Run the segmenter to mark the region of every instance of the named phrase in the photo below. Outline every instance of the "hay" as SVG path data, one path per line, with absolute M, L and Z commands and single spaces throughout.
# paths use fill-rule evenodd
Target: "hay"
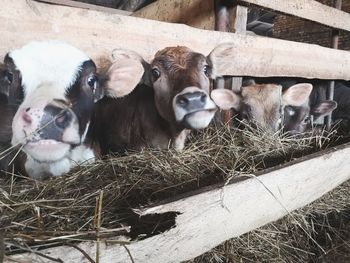
M 8 176 L 0 189 L 0 208 L 2 213 L 0 223 L 5 231 L 5 242 L 8 253 L 26 250 L 26 248 L 60 244 L 72 241 L 94 240 L 101 238 L 129 233 L 128 223 L 132 222 L 137 225 L 138 218 L 130 209 L 151 204 L 208 185 L 225 182 L 229 178 L 245 173 L 252 173 L 329 146 L 333 133 L 324 132 L 296 137 L 278 134 L 273 134 L 247 127 L 243 131 L 238 128 L 224 126 L 219 128 L 210 128 L 192 138 L 188 147 L 181 153 L 171 150 L 166 151 L 145 149 L 141 152 L 131 152 L 124 157 L 112 156 L 95 163 L 77 168 L 68 175 L 39 182 L 13 174 Z M 258 231 L 248 235 L 257 242 L 259 236 Z M 137 234 L 143 234 L 141 229 Z

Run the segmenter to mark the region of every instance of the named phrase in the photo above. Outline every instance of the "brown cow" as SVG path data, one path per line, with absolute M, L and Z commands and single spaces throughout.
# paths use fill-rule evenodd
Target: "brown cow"
M 273 132 L 275 132 L 283 128 L 284 131 L 292 133 L 297 133 L 304 132 L 309 125 L 310 115 L 311 113 L 316 119 L 327 114 L 337 107 L 335 101 L 323 101 L 310 109 L 309 102 L 309 98 L 312 91 L 313 87 L 310 83 L 300 83 L 291 86 L 284 90 L 281 85 L 273 84 L 252 84 L 241 88 L 241 92 L 237 95 L 237 103 L 234 108 L 239 114 L 240 118 L 255 124 L 261 128 Z
M 129 149 L 139 149 L 145 146 L 149 146 L 164 149 L 171 146 L 178 150 L 183 149 L 187 137 L 191 130 L 201 129 L 207 127 L 213 118 L 218 106 L 225 109 L 230 108 L 235 99 L 233 93 L 227 90 L 216 90 L 210 95 L 212 80 L 215 76 L 213 72 L 214 66 L 211 54 L 207 57 L 186 47 L 169 47 L 157 52 L 151 64 L 146 63 L 138 54 L 131 52 L 114 52 L 114 56 L 129 57 L 139 61 L 145 66 L 145 73 L 142 84 L 138 85 L 128 96 L 118 99 L 106 98 L 99 102 L 96 112 L 94 136 L 99 138 L 103 155 L 110 152 L 123 152 Z M 109 80 L 114 76 L 108 72 L 105 86 L 109 87 Z M 227 52 L 224 48 L 221 52 Z

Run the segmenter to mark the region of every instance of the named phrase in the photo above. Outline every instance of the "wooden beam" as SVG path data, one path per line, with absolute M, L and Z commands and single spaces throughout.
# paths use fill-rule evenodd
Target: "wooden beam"
M 131 12 L 118 9 L 101 6 L 97 5 L 89 4 L 81 2 L 74 1 L 70 0 L 35 0 L 35 1 L 47 3 L 51 4 L 60 5 L 85 9 L 91 10 L 100 11 L 108 13 L 123 15 L 129 15 L 133 13 Z
M 320 2 L 313 0 L 283 0 L 285 1 L 277 0 L 240 0 L 243 2 L 249 3 L 281 12 L 287 14 L 296 16 L 301 18 L 306 19 L 334 28 L 343 30 L 350 31 L 350 14 L 332 7 L 320 3 Z
M 191 259 L 202 254 L 218 245 L 224 241 L 240 235 L 283 217 L 292 211 L 306 205 L 319 198 L 342 183 L 350 179 L 350 163 L 348 159 L 350 152 L 350 143 L 336 148 L 318 153 L 306 158 L 267 171 L 259 176 L 249 175 L 238 182 L 231 183 L 227 185 L 210 189 L 176 201 L 141 210 L 140 215 L 159 214 L 170 212 L 178 212 L 179 214 L 176 219 L 176 226 L 165 232 L 140 241 L 136 241 L 126 245 L 128 252 L 124 246 L 108 244 L 100 242 L 100 262 L 113 262 L 117 263 L 134 262 L 146 262 L 150 263 L 167 262 L 178 262 Z M 64 246 L 39 251 L 54 258 L 60 258 L 64 263 L 77 262 L 88 262 L 79 251 L 73 248 Z M 25 254 L 6 258 L 34 262 L 52 262 L 44 258 L 40 258 L 33 254 Z M 78 246 L 92 258 L 95 258 L 96 246 L 94 242 L 82 243 Z M 129 258 L 131 254 L 133 261 Z
M 215 15 L 214 12 L 214 0 L 174 0 L 170 1 L 166 0 L 157 0 L 157 1 L 133 13 L 132 16 L 144 18 L 166 22 L 178 23 L 182 23 L 193 27 L 210 30 L 214 30 Z
M 230 31 L 233 32 L 246 35 L 247 24 L 248 14 L 248 9 L 249 8 L 238 5 L 236 5 L 232 8 L 231 13 L 233 14 L 231 14 L 233 22 L 231 26 Z M 242 84 L 242 78 L 240 77 L 234 77 L 236 78 L 232 78 L 231 87 L 232 91 L 239 92 L 241 88 Z
M 192 26 L 205 29 L 213 30 L 214 13 L 209 10 L 213 10 L 212 1 L 192 0 L 176 0 L 172 1 L 164 0 L 158 0 L 157 2 L 153 3 L 134 13 L 133 16 L 141 17 L 151 19 L 167 22 L 183 23 Z M 271 0 L 240 0 L 240 2 L 244 2 L 275 10 L 287 14 L 292 15 L 313 21 L 324 25 L 343 30 L 350 31 L 350 14 L 332 7 L 330 7 L 314 0 L 295 0 L 291 1 Z
M 230 43 L 231 51 L 224 56 L 215 60 L 216 72 L 221 75 L 244 76 L 295 76 L 309 78 L 332 79 L 350 79 L 350 53 L 346 51 L 336 50 L 319 46 L 261 37 L 236 34 L 224 32 L 215 32 L 193 28 L 180 24 L 173 24 L 120 15 L 63 6 L 52 5 L 28 0 L 6 1 L 0 10 L 0 31 L 1 37 L 0 56 L 4 56 L 9 51 L 19 47 L 33 40 L 57 39 L 65 41 L 83 50 L 100 65 L 107 59 L 110 59 L 111 51 L 116 48 L 127 48 L 139 53 L 147 60 L 151 59 L 156 51 L 168 46 L 183 45 L 203 54 L 208 54 L 218 45 L 222 43 Z M 214 59 L 218 54 L 217 49 L 213 54 Z

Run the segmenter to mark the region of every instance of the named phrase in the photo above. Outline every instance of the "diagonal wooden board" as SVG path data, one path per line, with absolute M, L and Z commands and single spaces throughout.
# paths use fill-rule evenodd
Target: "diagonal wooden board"
M 350 31 L 350 14 L 332 7 L 323 4 L 319 1 L 313 0 L 262 0 L 238 0 L 240 1 L 256 5 L 285 13 L 313 21 L 334 28 L 343 30 Z
M 218 186 L 192 193 L 187 196 L 175 201 L 144 209 L 139 213 L 143 215 L 164 213 L 169 211 L 182 213 L 176 217 L 176 226 L 168 231 L 146 239 L 126 245 L 135 263 L 157 263 L 178 262 L 191 259 L 213 248 L 226 240 L 243 234 L 280 218 L 292 211 L 308 204 L 344 182 L 350 179 L 350 163 L 348 159 L 350 152 L 350 144 L 345 144 L 295 161 L 289 164 L 268 170 L 256 177 L 252 175 L 238 182 L 233 182 L 224 186 Z M 119 245 L 107 245 L 101 242 L 99 262 L 110 262 L 121 263 L 132 262 L 126 248 Z M 54 258 L 60 258 L 64 263 L 77 262 L 88 262 L 80 252 L 74 248 L 62 246 L 39 251 Z M 11 262 L 10 259 L 23 260 L 20 262 L 51 262 L 32 253 L 7 257 L 5 262 Z M 96 254 L 96 243 L 82 243 L 78 246 L 95 260 Z
M 296 76 L 310 78 L 337 79 L 350 79 L 350 52 L 330 49 L 318 46 L 253 36 L 244 36 L 232 33 L 218 32 L 196 29 L 180 24 L 173 24 L 150 20 L 71 7 L 54 5 L 28 0 L 20 0 L 14 1 L 4 0 L 0 12 L 0 32 L 1 36 L 0 57 L 10 50 L 19 47 L 32 40 L 60 39 L 68 42 L 83 50 L 101 65 L 105 59 L 110 57 L 111 51 L 117 47 L 127 48 L 138 52 L 149 61 L 156 51 L 168 46 L 184 45 L 204 54 L 207 54 L 220 43 L 232 42 L 232 52 L 223 57 L 217 68 L 218 73 L 223 75 L 242 76 L 246 75 L 255 76 Z
M 318 1 L 312 0 L 240 0 L 235 2 L 253 4 L 265 8 L 306 19 L 331 27 L 348 31 L 350 31 L 350 14 L 345 12 L 323 4 Z M 165 0 L 159 0 L 133 13 L 132 16 L 147 18 L 167 22 L 184 22 L 187 24 L 202 28 L 213 29 L 214 14 L 207 9 L 203 9 L 203 6 L 208 6 L 208 4 L 204 4 L 203 1 L 208 3 L 212 1 L 186 0 L 175 0 L 171 1 Z M 203 18 L 200 20 L 197 18 Z

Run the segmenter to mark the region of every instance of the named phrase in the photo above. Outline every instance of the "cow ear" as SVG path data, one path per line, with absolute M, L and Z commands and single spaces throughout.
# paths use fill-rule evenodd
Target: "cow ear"
M 106 75 L 107 79 L 105 86 L 104 84 L 105 92 L 104 90 L 106 96 L 117 98 L 118 97 L 122 97 L 127 95 L 133 91 L 135 87 L 139 84 L 142 78 L 144 73 L 144 69 L 141 63 L 135 59 L 125 58 L 120 58 L 115 60 L 112 64 L 107 71 Z
M 297 84 L 290 87 L 285 91 L 284 91 L 282 95 L 283 101 L 285 105 L 296 106 L 301 106 L 307 103 L 313 87 L 312 84 L 308 83 L 299 83 L 301 84 Z
M 118 48 L 117 48 L 112 51 L 112 56 L 113 60 L 117 60 L 122 58 L 125 59 L 125 58 L 132 59 L 141 63 L 144 69 L 144 73 L 141 80 L 140 79 L 140 84 L 144 84 L 150 86 L 152 85 L 152 83 L 150 79 L 150 75 L 148 74 L 150 71 L 150 65 L 141 55 L 134 51 L 126 49 Z
M 337 104 L 335 101 L 331 100 L 327 100 L 321 102 L 315 106 L 310 110 L 311 115 L 313 115 L 315 119 L 329 114 L 334 110 L 337 108 Z
M 212 66 L 212 78 L 214 79 L 223 75 L 219 74 L 217 73 L 219 72 L 224 72 L 226 68 L 228 68 L 232 63 L 232 55 L 234 52 L 234 48 L 235 48 L 233 43 L 225 43 L 219 45 L 211 51 L 207 58 L 208 58 Z
M 228 110 L 232 108 L 237 110 L 239 108 L 240 100 L 240 99 L 239 95 L 236 94 L 230 90 L 226 89 L 216 89 L 211 92 L 211 97 L 214 102 L 220 109 L 224 110 Z

